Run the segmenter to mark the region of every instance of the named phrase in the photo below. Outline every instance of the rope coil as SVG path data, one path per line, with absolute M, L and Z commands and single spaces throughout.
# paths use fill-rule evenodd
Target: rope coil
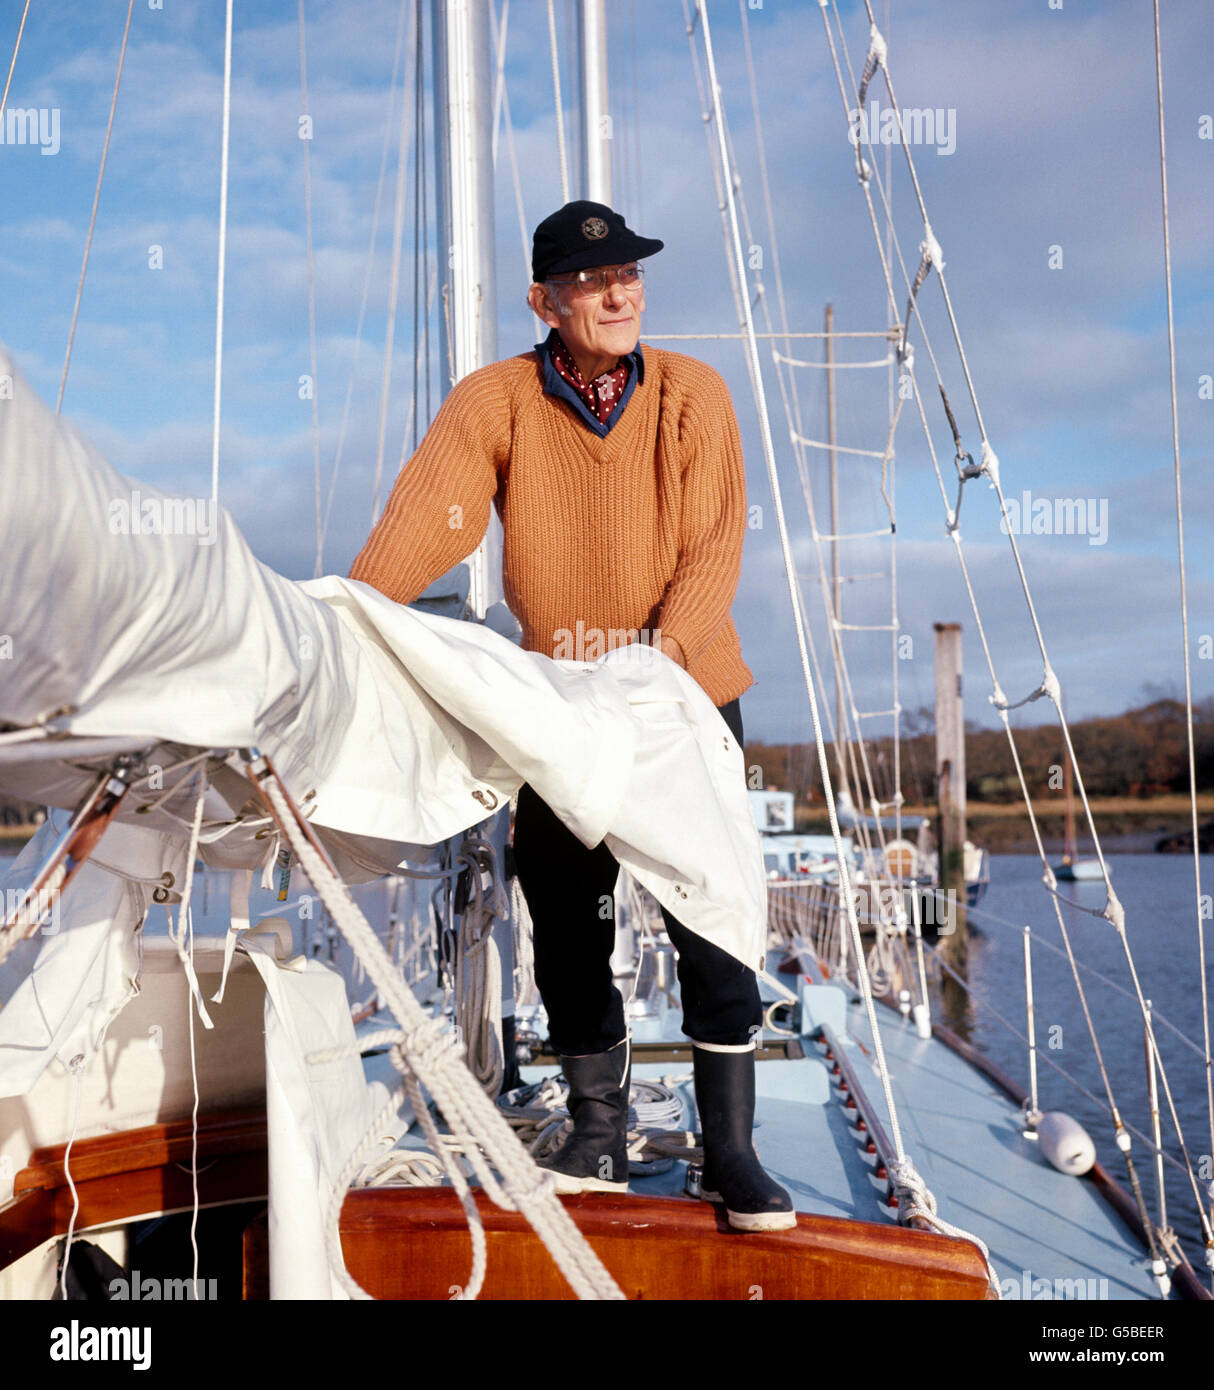
M 462 1062 L 454 1048 L 397 975 L 368 922 L 318 845 L 314 843 L 269 762 L 253 751 L 250 755 L 253 776 L 302 866 L 353 949 L 363 961 L 383 1000 L 401 1025 L 403 1057 L 413 1077 L 405 1081 L 424 1128 L 430 1121 L 418 1087 L 424 1083 L 453 1131 L 474 1135 L 503 1179 L 501 1185 L 539 1235 L 573 1289 L 582 1298 L 621 1299 L 625 1297 L 557 1199 L 551 1176 L 541 1173 Z M 354 1297 L 367 1297 L 345 1270 L 337 1224 L 345 1188 L 335 1185 L 327 1231 L 332 1269 Z M 477 1228 L 471 1214 L 475 1204 L 461 1193 L 477 1243 Z M 469 1155 L 483 1179 L 488 1170 L 470 1150 Z M 455 1167 L 450 1175 L 458 1191 L 463 1178 Z M 348 1183 L 352 1159 L 339 1177 Z M 474 1254 L 474 1278 L 479 1257 Z

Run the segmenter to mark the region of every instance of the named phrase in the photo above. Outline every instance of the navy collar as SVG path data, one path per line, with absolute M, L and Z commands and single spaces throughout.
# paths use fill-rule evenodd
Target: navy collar
M 601 437 L 605 437 L 618 421 L 636 386 L 644 377 L 644 361 L 640 344 L 630 353 L 618 360 L 629 368 L 625 388 L 605 424 L 598 419 L 574 389 L 557 371 L 551 359 L 551 346 L 560 337 L 557 329 L 553 328 L 543 343 L 536 344 L 535 349 L 543 365 L 545 393 L 559 398 L 569 403 L 588 427 Z

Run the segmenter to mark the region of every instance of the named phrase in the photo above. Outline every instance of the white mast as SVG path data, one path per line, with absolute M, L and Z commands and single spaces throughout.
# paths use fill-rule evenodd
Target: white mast
M 445 394 L 460 378 L 497 359 L 493 166 L 491 143 L 491 48 L 488 6 L 475 0 L 434 0 L 435 102 L 438 115 L 438 164 L 440 375 Z M 468 560 L 471 576 L 469 602 L 477 619 L 484 617 L 490 602 L 485 543 Z
M 605 0 L 580 0 L 578 11 L 579 71 L 581 86 L 581 161 L 583 198 L 611 205 L 611 150 L 612 124 L 608 103 Z
M 440 377 L 444 395 L 464 376 L 497 359 L 494 202 L 492 146 L 492 72 L 489 10 L 485 0 L 433 0 L 434 92 L 438 140 L 437 193 L 439 267 Z M 510 913 L 494 922 L 492 936 L 500 962 L 502 999 L 499 1021 L 504 1087 L 519 1084 L 514 1053 L 513 925 Z M 467 562 L 470 573 L 469 603 L 474 619 L 483 620 L 492 600 L 488 542 L 483 541 Z M 501 810 L 489 819 L 485 833 L 495 848 L 498 865 L 503 864 L 509 832 L 509 815 Z

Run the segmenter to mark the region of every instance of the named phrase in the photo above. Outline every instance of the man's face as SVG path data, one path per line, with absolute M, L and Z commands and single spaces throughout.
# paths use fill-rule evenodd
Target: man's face
M 532 286 L 530 300 L 534 310 L 544 323 L 557 329 L 566 345 L 578 361 L 604 362 L 626 356 L 636 348 L 640 333 L 640 316 L 645 307 L 643 284 L 627 291 L 611 273 L 606 288 L 598 294 L 581 297 L 575 285 L 549 282 L 542 286 Z M 615 272 L 621 267 L 613 266 L 602 268 Z

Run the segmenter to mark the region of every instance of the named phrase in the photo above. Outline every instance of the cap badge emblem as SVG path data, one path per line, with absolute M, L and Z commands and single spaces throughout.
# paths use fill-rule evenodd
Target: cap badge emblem
M 608 234 L 608 226 L 602 218 L 592 217 L 585 220 L 581 225 L 582 234 L 589 240 L 600 240 Z

